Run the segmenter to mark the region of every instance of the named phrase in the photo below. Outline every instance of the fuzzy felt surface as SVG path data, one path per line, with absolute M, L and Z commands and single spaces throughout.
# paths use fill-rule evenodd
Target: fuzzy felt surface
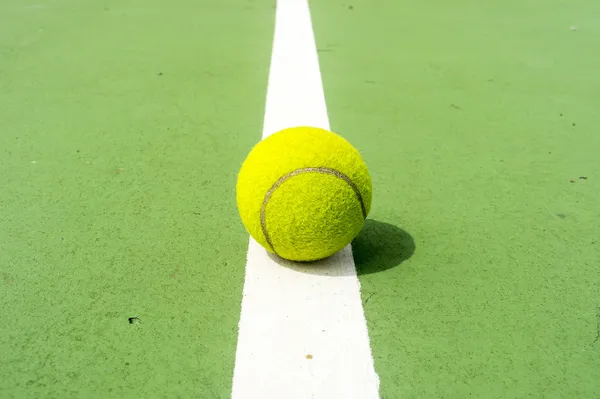
M 242 165 L 238 176 L 236 195 L 239 212 L 244 225 L 253 238 L 268 250 L 284 258 L 299 261 L 310 261 L 330 256 L 352 241 L 365 223 L 360 201 L 350 184 L 337 176 L 316 172 L 304 173 L 293 176 L 274 189 L 265 203 L 265 197 L 279 179 L 301 168 L 326 168 L 337 171 L 347 177 L 359 191 L 366 213 L 370 211 L 372 196 L 371 180 L 367 167 L 358 150 L 340 135 L 322 129 L 310 127 L 294 127 L 277 132 L 258 143 L 252 150 Z M 265 214 L 261 226 L 261 208 Z M 265 228 L 269 236 L 271 243 L 264 233 Z

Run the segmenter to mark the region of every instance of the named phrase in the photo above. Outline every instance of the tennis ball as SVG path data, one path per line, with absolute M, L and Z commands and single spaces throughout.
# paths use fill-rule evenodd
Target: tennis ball
M 246 229 L 253 238 L 268 251 L 288 260 L 297 261 L 313 261 L 329 257 L 345 247 L 358 235 L 370 210 L 372 195 L 372 185 L 367 167 L 358 151 L 346 140 L 339 135 L 323 129 L 312 127 L 293 127 L 274 133 L 257 144 L 244 161 L 239 172 L 236 187 L 236 200 L 241 219 Z

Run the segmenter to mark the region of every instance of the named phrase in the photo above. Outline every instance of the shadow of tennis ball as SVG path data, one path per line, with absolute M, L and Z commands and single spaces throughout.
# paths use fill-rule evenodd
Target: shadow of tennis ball
M 415 244 L 411 235 L 405 231 L 391 224 L 377 221 L 371 219 L 367 219 L 363 228 L 359 234 L 352 243 L 352 250 L 358 276 L 359 275 L 370 274 L 382 271 L 398 266 L 403 262 L 411 257 L 415 251 Z
M 351 244 L 352 253 L 346 248 L 327 258 L 320 260 L 308 262 L 301 262 L 286 260 L 273 253 L 267 254 L 275 263 L 292 271 L 300 273 L 333 277 L 345 277 L 354 275 L 354 270 L 344 267 L 353 257 L 356 268 L 356 273 L 359 275 L 375 273 L 395 267 L 412 256 L 415 250 L 414 240 L 407 232 L 393 225 L 373 220 L 367 219 L 361 231 Z
M 319 260 L 307 262 L 290 261 L 282 258 L 277 255 L 270 253 L 268 255 L 272 260 L 280 266 L 284 267 L 294 272 L 319 276 L 336 277 L 350 277 L 355 275 L 353 268 L 349 267 L 352 255 L 347 247 L 342 250 L 327 258 Z

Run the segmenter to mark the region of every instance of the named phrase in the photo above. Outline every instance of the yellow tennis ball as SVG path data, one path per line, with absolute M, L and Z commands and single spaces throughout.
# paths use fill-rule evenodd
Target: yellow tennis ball
M 253 238 L 267 250 L 285 259 L 296 261 L 313 261 L 329 257 L 346 246 L 358 235 L 370 210 L 372 197 L 371 179 L 366 165 L 358 151 L 346 140 L 333 132 L 313 127 L 294 127 L 277 132 L 258 143 L 251 151 L 243 163 L 239 172 L 236 189 L 237 205 L 243 224 Z

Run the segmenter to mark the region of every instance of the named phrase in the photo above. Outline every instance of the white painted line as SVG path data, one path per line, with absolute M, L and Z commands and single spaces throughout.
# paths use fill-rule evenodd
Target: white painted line
M 232 399 L 379 399 L 379 380 L 374 368 L 360 294 L 360 288 L 350 246 L 330 258 L 315 265 L 305 266 L 277 259 L 250 238 L 232 392 Z M 278 0 L 274 43 L 268 87 L 263 137 L 287 127 L 307 125 L 330 129 L 308 4 L 306 0 Z

